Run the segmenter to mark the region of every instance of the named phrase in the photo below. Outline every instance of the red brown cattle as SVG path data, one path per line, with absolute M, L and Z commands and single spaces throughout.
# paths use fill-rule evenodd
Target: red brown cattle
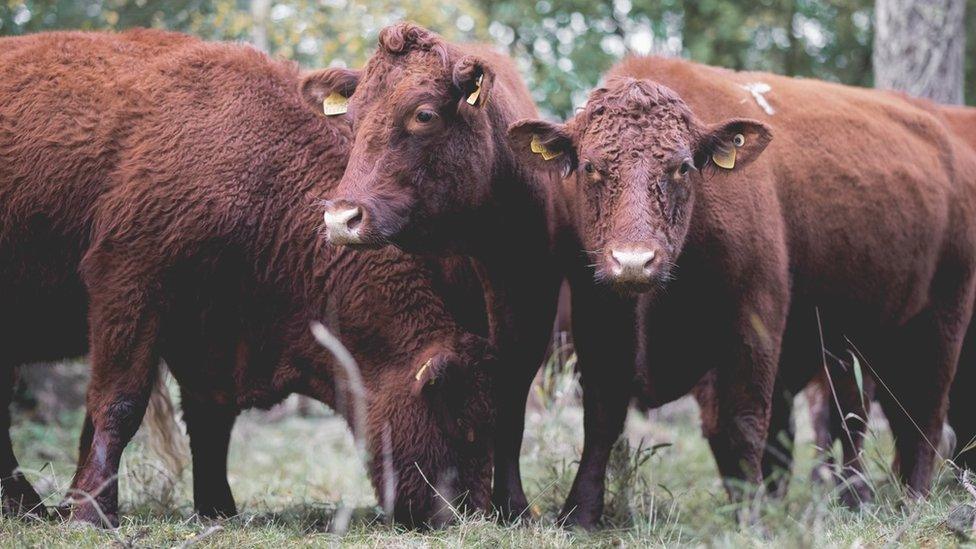
M 949 388 L 972 310 L 976 257 L 976 158 L 934 116 L 887 93 L 759 73 L 737 73 L 677 60 L 638 58 L 625 61 L 609 72 L 606 85 L 592 93 L 587 104 L 567 125 L 526 120 L 511 127 L 512 148 L 543 171 L 573 173 L 564 182 L 583 244 L 595 266 L 590 276 L 607 287 L 647 293 L 623 303 L 619 315 L 639 314 L 640 353 L 636 357 L 652 381 L 650 400 L 662 403 L 685 394 L 711 367 L 717 367 L 718 426 L 709 441 L 732 497 L 762 478 L 762 461 L 770 419 L 789 417 L 786 395 L 805 385 L 822 364 L 822 344 L 839 356 L 845 352 L 821 336 L 821 327 L 839 335 L 897 396 L 878 394 L 897 442 L 900 479 L 917 495 L 928 491 Z M 620 386 L 613 405 L 625 408 L 627 386 Z
M 11 394 L 16 365 L 85 355 L 88 348 L 86 321 L 87 298 L 76 270 L 88 241 L 88 210 L 102 191 L 112 166 L 113 121 L 89 115 L 115 100 L 112 87 L 88 84 L 114 82 L 116 75 L 137 70 L 146 60 L 199 41 L 186 35 L 139 29 L 118 35 L 68 33 L 0 39 L 0 217 L 0 324 L 4 353 L 0 363 L 0 489 L 4 514 L 46 513 L 40 499 L 18 468 L 9 437 Z M 72 47 L 86 54 L 84 74 L 77 74 L 77 59 L 65 51 Z M 39 94 L 51 97 L 51 103 L 34 104 Z M 73 102 L 66 101 L 65 92 L 74 86 Z M 74 117 L 87 112 L 84 128 Z
M 436 34 L 406 22 L 386 28 L 380 33 L 379 47 L 362 72 L 335 68 L 329 75 L 335 84 L 326 94 L 341 103 L 355 127 L 355 141 L 345 173 L 332 195 L 325 216 L 328 238 L 333 243 L 365 248 L 392 244 L 411 252 L 473 257 L 481 271 L 489 315 L 490 334 L 501 364 L 496 386 L 498 409 L 493 502 L 505 518 L 520 517 L 528 507 L 517 464 L 524 426 L 525 402 L 532 380 L 547 351 L 562 275 L 559 261 L 562 218 L 565 214 L 552 177 L 522 170 L 507 145 L 506 127 L 516 119 L 537 114 L 533 103 L 511 60 L 484 46 L 450 44 Z M 586 382 L 601 385 L 601 378 Z
M 2 213 L 5 267 L 22 277 L 3 280 L 15 295 L 28 280 L 51 292 L 41 275 L 54 273 L 78 306 L 74 326 L 28 334 L 38 342 L 56 332 L 78 343 L 68 354 L 83 352 L 86 314 L 93 372 L 88 401 L 90 421 L 73 487 L 95 498 L 76 498 L 73 519 L 117 525 L 117 471 L 122 450 L 140 423 L 159 359 L 164 359 L 179 382 L 194 461 L 195 507 L 207 516 L 236 513 L 226 477 L 226 450 L 235 416 L 244 407 L 272 405 L 291 393 L 307 394 L 337 408 L 354 426 L 363 422 L 372 459 L 368 470 L 380 500 L 404 524 L 438 523 L 445 519 L 445 499 L 464 498 L 471 507 L 484 508 L 489 499 L 493 413 L 490 398 L 490 349 L 487 341 L 462 331 L 441 298 L 440 275 L 430 265 L 393 250 L 364 252 L 336 251 L 321 238 L 321 197 L 338 182 L 346 161 L 350 136 L 347 121 L 322 116 L 321 72 L 303 76 L 293 64 L 277 62 L 246 46 L 201 43 L 155 57 L 124 73 L 89 71 L 90 41 L 107 41 L 105 56 L 124 46 L 125 36 L 49 34 L 35 36 L 4 69 L 1 151 L 16 163 L 4 168 Z M 326 322 L 352 352 L 360 367 L 365 411 L 357 410 L 357 376 L 339 368 L 332 356 L 315 342 L 308 327 L 315 320 Z M 54 267 L 36 260 L 33 254 L 65 250 Z

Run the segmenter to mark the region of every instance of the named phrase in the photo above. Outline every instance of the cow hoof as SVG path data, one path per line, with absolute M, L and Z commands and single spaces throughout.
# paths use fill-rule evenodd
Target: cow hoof
M 496 511 L 498 519 L 501 523 L 509 524 L 520 520 L 524 521 L 533 518 L 528 508 L 528 504 L 524 496 L 520 498 L 507 498 L 503 501 L 493 501 L 493 506 Z
M 93 502 L 84 502 L 76 505 L 68 510 L 67 524 L 73 527 L 82 527 L 86 526 L 113 529 L 119 527 L 119 521 L 117 512 L 100 512 Z M 65 511 L 59 511 L 60 514 Z
M 230 518 L 236 516 L 238 513 L 235 505 L 233 501 L 229 502 L 231 503 L 213 504 L 198 506 L 197 513 L 202 519 L 215 520 Z
M 14 477 L 3 484 L 2 511 L 3 516 L 10 517 L 33 517 L 41 519 L 47 519 L 49 514 L 40 497 L 27 480 L 18 473 Z
M 587 531 L 591 531 L 596 530 L 599 524 L 600 513 L 596 512 L 579 509 L 574 506 L 574 509 L 569 511 L 565 509 L 560 513 L 557 523 L 564 528 L 573 530 L 575 529 Z
M 863 504 L 870 503 L 873 499 L 873 494 L 869 486 L 865 483 L 863 479 L 858 478 L 856 479 L 850 479 L 841 486 L 838 498 L 841 504 L 845 507 L 853 511 L 858 510 Z

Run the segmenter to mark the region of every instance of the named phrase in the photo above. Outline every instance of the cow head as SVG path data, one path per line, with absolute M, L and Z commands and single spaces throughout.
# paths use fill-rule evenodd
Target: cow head
M 391 243 L 409 251 L 444 250 L 456 235 L 456 227 L 489 199 L 495 149 L 504 146 L 504 126 L 500 135 L 493 134 L 491 101 L 494 71 L 485 59 L 463 54 L 436 34 L 410 23 L 389 26 L 380 33 L 378 50 L 368 62 L 349 101 L 345 116 L 351 117 L 356 138 L 344 176 L 326 206 L 325 221 L 328 239 L 333 243 L 354 246 L 381 246 Z
M 397 369 L 375 390 L 368 413 L 369 442 L 372 458 L 370 466 L 371 478 L 381 502 L 391 507 L 395 521 L 410 526 L 439 526 L 451 520 L 457 510 L 486 510 L 490 499 L 494 413 L 489 374 L 493 358 L 487 340 L 466 334 L 432 344 L 420 352 L 408 372 Z
M 754 160 L 765 148 L 772 136 L 768 127 L 757 121 L 736 118 L 709 126 L 699 121 L 680 97 L 668 87 L 646 80 L 618 77 L 592 92 L 585 107 L 568 124 L 556 124 L 538 120 L 522 120 L 509 127 L 510 146 L 523 162 L 538 169 L 555 171 L 573 179 L 568 186 L 575 203 L 577 232 L 595 267 L 595 279 L 627 292 L 643 292 L 667 281 L 687 235 L 696 194 L 714 170 L 740 170 Z

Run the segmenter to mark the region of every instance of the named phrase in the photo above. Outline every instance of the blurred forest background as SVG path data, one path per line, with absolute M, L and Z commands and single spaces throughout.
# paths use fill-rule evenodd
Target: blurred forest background
M 878 8 L 873 0 L 758 0 L 747 2 L 727 0 L 307 0 L 0 0 L 0 35 L 13 35 L 52 29 L 122 29 L 141 25 L 187 32 L 208 39 L 249 41 L 275 55 L 295 60 L 307 67 L 362 64 L 374 47 L 379 29 L 400 19 L 414 20 L 453 39 L 489 41 L 510 52 L 519 62 L 540 107 L 551 116 L 566 117 L 614 61 L 629 53 L 678 55 L 709 64 L 738 69 L 755 69 L 871 87 L 875 81 L 872 58 Z M 955 31 L 936 22 L 936 32 L 958 32 L 965 41 L 965 99 L 976 103 L 976 0 L 923 0 L 912 2 L 888 0 L 896 14 L 907 4 L 948 10 L 950 19 L 965 10 L 965 19 L 951 23 Z M 907 18 L 907 24 L 916 29 L 919 24 Z

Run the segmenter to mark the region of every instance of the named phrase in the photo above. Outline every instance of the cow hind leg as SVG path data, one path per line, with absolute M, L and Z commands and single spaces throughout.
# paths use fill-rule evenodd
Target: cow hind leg
M 145 296 L 136 292 L 119 292 L 101 303 L 97 292 L 93 296 L 91 312 L 91 347 L 92 377 L 88 394 L 88 408 L 93 424 L 91 448 L 77 476 L 75 489 L 70 495 L 73 503 L 72 520 L 112 527 L 118 526 L 118 469 L 122 452 L 140 425 L 148 404 L 151 390 L 156 377 L 159 359 L 156 349 L 158 318 L 145 307 Z
M 22 516 L 31 515 L 43 518 L 47 518 L 47 512 L 40 497 L 19 469 L 19 465 L 13 451 L 12 441 L 10 435 L 11 422 L 10 407 L 13 395 L 15 374 L 13 367 L 0 367 L 3 375 L 0 381 L 0 437 L 0 492 L 2 492 L 2 512 L 4 516 Z
M 968 310 L 963 314 L 954 309 L 946 311 L 933 309 L 922 313 L 893 335 L 885 369 L 879 372 L 880 400 L 887 416 L 896 444 L 895 470 L 912 497 L 925 497 L 929 492 L 936 460 L 951 456 L 937 456 L 937 450 L 941 440 L 948 402 L 948 392 L 953 378 L 966 324 L 961 318 L 968 318 Z

